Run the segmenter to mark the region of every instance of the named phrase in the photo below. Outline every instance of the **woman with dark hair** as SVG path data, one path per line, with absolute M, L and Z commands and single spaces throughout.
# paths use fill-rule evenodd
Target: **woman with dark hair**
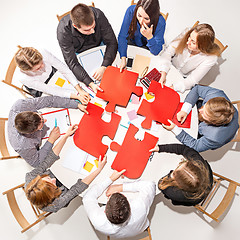
M 136 5 L 131 5 L 127 10 L 124 17 L 120 32 L 118 36 L 118 50 L 121 58 L 120 71 L 126 66 L 127 48 L 128 44 L 146 48 L 149 49 L 152 54 L 157 55 L 162 49 L 164 42 L 164 37 L 163 39 L 165 28 L 165 20 L 160 13 L 160 8 L 158 0 L 139 0 Z
M 168 174 L 160 179 L 158 183 L 158 187 L 163 193 L 166 198 L 171 199 L 172 204 L 176 205 L 193 206 L 199 203 L 207 196 L 210 191 L 212 187 L 213 179 L 212 171 L 207 161 L 203 159 L 201 155 L 196 151 L 184 145 L 178 144 L 168 144 L 164 145 L 159 145 L 150 151 L 173 153 L 184 156 L 184 159 L 180 162 L 178 166 L 175 170 L 171 170 Z
M 220 49 L 218 45 L 214 43 L 215 33 L 211 25 L 207 24 L 199 24 L 193 28 L 186 30 L 170 43 L 168 47 L 164 51 L 161 55 L 159 64 L 158 69 L 161 73 L 161 77 L 160 81 L 161 85 L 166 83 L 166 76 L 172 64 L 183 75 L 181 80 L 172 84 L 175 91 L 183 92 L 186 90 L 190 89 L 200 81 L 212 67 L 212 66 L 216 64 L 218 56 L 221 54 Z

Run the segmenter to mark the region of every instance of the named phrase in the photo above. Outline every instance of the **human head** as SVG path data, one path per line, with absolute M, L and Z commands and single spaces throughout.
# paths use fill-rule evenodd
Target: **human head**
M 25 191 L 27 198 L 30 202 L 36 206 L 41 209 L 47 206 L 52 203 L 54 199 L 58 197 L 61 193 L 61 190 L 54 184 L 49 181 L 48 181 L 44 178 L 49 178 L 49 176 L 47 175 L 43 175 L 41 176 L 39 175 L 35 178 L 26 186 Z
M 72 21 L 73 26 L 80 32 L 83 34 L 88 35 L 92 34 L 96 31 L 94 31 L 95 25 L 95 20 L 93 12 L 90 7 L 84 4 L 80 3 L 81 4 L 78 4 L 74 7 L 73 8 L 70 13 L 70 17 Z
M 160 10 L 159 1 L 157 0 L 139 0 L 136 5 L 134 12 L 134 13 L 129 29 L 129 35 L 132 40 L 135 32 L 137 28 L 137 21 L 139 21 L 140 26 L 141 24 L 142 14 L 141 14 L 143 10 L 148 16 L 150 21 L 147 20 L 149 19 L 142 20 L 149 26 L 153 25 L 153 35 L 157 26 L 158 21 L 160 14 Z M 140 12 L 140 17 L 139 15 Z
M 15 60 L 17 65 L 21 70 L 26 71 L 35 71 L 39 70 L 44 67 L 43 60 L 43 58 L 40 52 L 34 48 L 30 47 L 25 47 L 21 48 L 20 46 L 20 49 L 16 52 L 15 56 Z
M 211 25 L 207 24 L 199 24 L 192 28 L 187 32 L 186 33 L 180 41 L 178 47 L 176 48 L 176 52 L 177 54 L 182 53 L 184 48 L 189 47 L 188 43 L 189 44 L 192 43 L 192 45 L 196 44 L 197 49 L 201 52 L 205 54 L 211 55 L 215 55 L 219 56 L 220 54 L 220 49 L 218 45 L 214 43 L 215 37 L 215 33 Z
M 23 111 L 25 112 L 18 113 L 15 118 L 15 128 L 16 128 L 18 132 L 25 134 L 33 133 L 34 132 L 42 128 L 44 124 L 46 121 L 47 120 L 43 119 L 41 115 L 35 112 L 29 111 Z
M 207 101 L 207 102 L 204 106 L 199 109 L 199 120 L 216 126 L 219 126 L 227 124 L 232 121 L 233 115 L 234 117 L 235 110 L 232 103 L 223 97 L 216 97 Z
M 159 190 L 163 190 L 169 187 L 176 187 L 188 193 L 186 197 L 190 199 L 196 199 L 201 197 L 209 192 L 211 188 L 210 184 L 209 173 L 203 163 L 204 162 L 198 161 L 188 160 L 184 160 L 180 162 L 178 167 L 169 175 L 159 180 L 158 184 Z
M 106 205 L 105 212 L 108 219 L 111 223 L 115 224 L 119 224 L 123 223 L 128 220 L 131 210 L 130 212 L 130 207 L 129 203 L 127 199 L 123 194 L 119 193 L 115 193 L 111 195 Z

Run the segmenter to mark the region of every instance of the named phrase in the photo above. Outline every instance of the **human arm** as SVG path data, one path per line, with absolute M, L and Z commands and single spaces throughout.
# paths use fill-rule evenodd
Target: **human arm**
M 101 66 L 101 67 L 97 69 L 93 75 L 93 78 L 99 81 L 101 80 L 105 70 L 106 70 L 106 67 L 105 66 Z

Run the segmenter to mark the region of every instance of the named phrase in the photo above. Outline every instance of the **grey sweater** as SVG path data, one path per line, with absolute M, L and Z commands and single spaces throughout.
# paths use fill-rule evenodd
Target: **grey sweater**
M 52 148 L 52 144 L 48 141 L 40 148 L 42 139 L 45 136 L 47 129 L 46 125 L 44 125 L 43 129 L 37 131 L 31 134 L 22 134 L 17 131 L 15 127 L 15 118 L 18 113 L 26 111 L 30 111 L 37 112 L 37 110 L 48 107 L 61 108 L 78 108 L 78 103 L 74 100 L 67 98 L 63 98 L 55 96 L 48 96 L 46 97 L 34 98 L 24 99 L 18 100 L 12 107 L 9 114 L 8 123 L 8 136 L 10 143 L 16 152 L 23 158 L 32 166 L 35 167 L 39 165 L 46 157 L 49 152 Z
M 42 210 L 48 212 L 56 212 L 62 208 L 67 206 L 72 199 L 73 199 L 81 193 L 86 189 L 88 188 L 88 185 L 82 182 L 79 178 L 76 184 L 75 184 L 69 189 L 60 183 L 59 184 L 61 185 L 60 188 L 62 192 L 60 196 L 54 200 L 51 204 L 41 209 Z M 52 178 L 56 178 L 54 174 L 48 169 L 55 161 L 59 159 L 59 156 L 55 155 L 53 151 L 51 149 L 49 153 L 47 156 L 38 167 L 37 167 L 30 172 L 26 174 L 25 181 L 25 187 L 35 178 L 39 175 L 41 176 L 42 175 L 46 174 L 50 176 Z

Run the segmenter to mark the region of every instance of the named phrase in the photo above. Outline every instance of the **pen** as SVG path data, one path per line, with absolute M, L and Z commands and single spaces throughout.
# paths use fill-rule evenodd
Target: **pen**
M 57 119 L 55 117 L 55 129 L 57 126 Z

